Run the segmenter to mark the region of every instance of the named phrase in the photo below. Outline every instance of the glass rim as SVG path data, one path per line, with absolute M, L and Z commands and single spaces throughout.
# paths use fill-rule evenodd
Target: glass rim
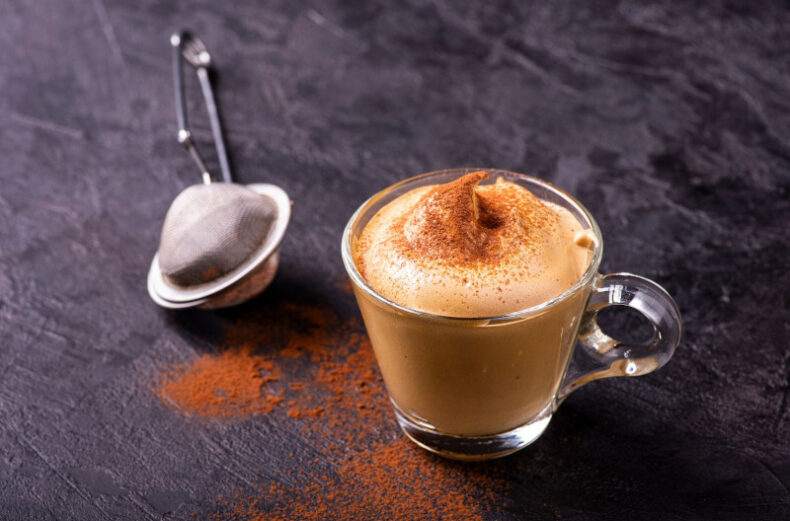
M 501 169 L 486 167 L 476 168 L 470 167 L 437 170 L 425 173 L 402 180 L 377 192 L 363 202 L 353 213 L 345 227 L 342 235 L 341 252 L 345 269 L 354 284 L 375 300 L 406 314 L 438 320 L 455 321 L 459 323 L 468 323 L 484 321 L 504 321 L 518 319 L 541 312 L 569 298 L 589 283 L 598 271 L 603 251 L 603 242 L 599 226 L 589 211 L 575 198 L 563 190 L 548 182 L 533 176 Z M 358 270 L 351 249 L 351 239 L 352 231 L 362 212 L 375 202 L 403 185 L 427 178 L 444 174 L 471 172 L 478 170 L 508 174 L 539 185 L 558 196 L 573 207 L 588 220 L 596 239 L 591 260 L 586 270 L 576 283 L 559 295 L 535 305 L 509 313 L 491 316 L 473 317 L 461 317 L 431 313 L 401 305 L 383 296 L 370 286 Z

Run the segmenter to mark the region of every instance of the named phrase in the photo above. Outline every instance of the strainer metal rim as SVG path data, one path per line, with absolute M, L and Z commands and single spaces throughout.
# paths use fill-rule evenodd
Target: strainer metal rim
M 262 245 L 245 261 L 237 268 L 229 273 L 213 281 L 188 289 L 178 289 L 166 283 L 161 273 L 158 260 L 158 252 L 153 258 L 149 272 L 149 293 L 153 292 L 161 299 L 173 304 L 188 304 L 187 307 L 201 304 L 192 302 L 209 297 L 229 287 L 240 280 L 265 261 L 278 249 L 283 238 L 290 218 L 291 207 L 290 200 L 286 192 L 276 185 L 265 183 L 248 184 L 246 187 L 260 194 L 268 196 L 275 202 L 277 209 L 277 215 L 269 235 Z
M 172 302 L 163 298 L 157 294 L 154 287 L 156 278 L 161 276 L 157 270 L 150 269 L 147 278 L 147 287 L 149 296 L 155 303 L 161 307 L 169 309 L 186 309 L 200 306 L 210 301 L 210 298 L 204 298 L 186 302 Z

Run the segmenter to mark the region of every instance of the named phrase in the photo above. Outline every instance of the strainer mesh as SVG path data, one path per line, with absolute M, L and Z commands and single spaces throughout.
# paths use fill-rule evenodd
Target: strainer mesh
M 278 211 L 273 200 L 240 185 L 220 183 L 191 186 L 182 192 L 173 202 L 164 221 L 159 248 L 159 268 L 167 282 L 178 287 L 188 287 L 210 282 L 235 270 L 265 242 Z

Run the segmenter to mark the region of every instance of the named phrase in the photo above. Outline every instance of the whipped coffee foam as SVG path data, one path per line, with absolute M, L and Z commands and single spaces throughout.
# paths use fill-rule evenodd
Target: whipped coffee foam
M 589 264 L 591 236 L 569 212 L 562 207 L 536 197 L 525 188 L 500 178 L 491 184 L 479 185 L 489 174 L 475 171 L 447 184 L 421 187 L 404 194 L 381 209 L 366 226 L 354 248 L 355 263 L 370 286 L 383 296 L 403 306 L 445 316 L 466 317 L 493 316 L 517 311 L 542 303 L 563 293 L 579 280 Z

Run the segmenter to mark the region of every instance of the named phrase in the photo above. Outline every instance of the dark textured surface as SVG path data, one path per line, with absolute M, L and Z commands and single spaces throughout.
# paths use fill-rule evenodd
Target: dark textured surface
M 188 519 L 214 512 L 217 493 L 240 483 L 264 482 L 310 449 L 291 425 L 272 416 L 235 424 L 197 425 L 162 407 L 145 384 L 159 365 L 211 347 L 213 330 L 253 315 L 257 303 L 221 313 L 183 314 L 161 311 L 147 297 L 144 281 L 166 209 L 177 191 L 200 179 L 176 141 L 167 37 L 174 28 L 189 26 L 205 40 L 220 69 L 217 85 L 238 180 L 275 182 L 296 201 L 278 278 L 268 299 L 293 296 L 327 304 L 343 317 L 356 314 L 339 257 L 339 234 L 349 215 L 367 195 L 403 177 L 448 166 L 491 166 L 538 174 L 577 195 L 599 219 L 607 243 L 603 271 L 634 271 L 658 280 L 675 296 L 684 316 L 684 337 L 673 362 L 655 375 L 592 384 L 570 397 L 536 445 L 494 465 L 512 482 L 503 511 L 489 513 L 490 519 L 712 519 L 774 520 L 790 518 L 790 274 L 790 72 L 790 9 L 786 3 L 592 2 L 397 2 L 200 2 L 88 0 L 78 2 L 3 0 L 0 4 L 0 504 L 0 519 Z M 194 119 L 202 143 L 210 136 L 202 114 Z M 203 108 L 190 77 L 190 103 L 195 113 Z

